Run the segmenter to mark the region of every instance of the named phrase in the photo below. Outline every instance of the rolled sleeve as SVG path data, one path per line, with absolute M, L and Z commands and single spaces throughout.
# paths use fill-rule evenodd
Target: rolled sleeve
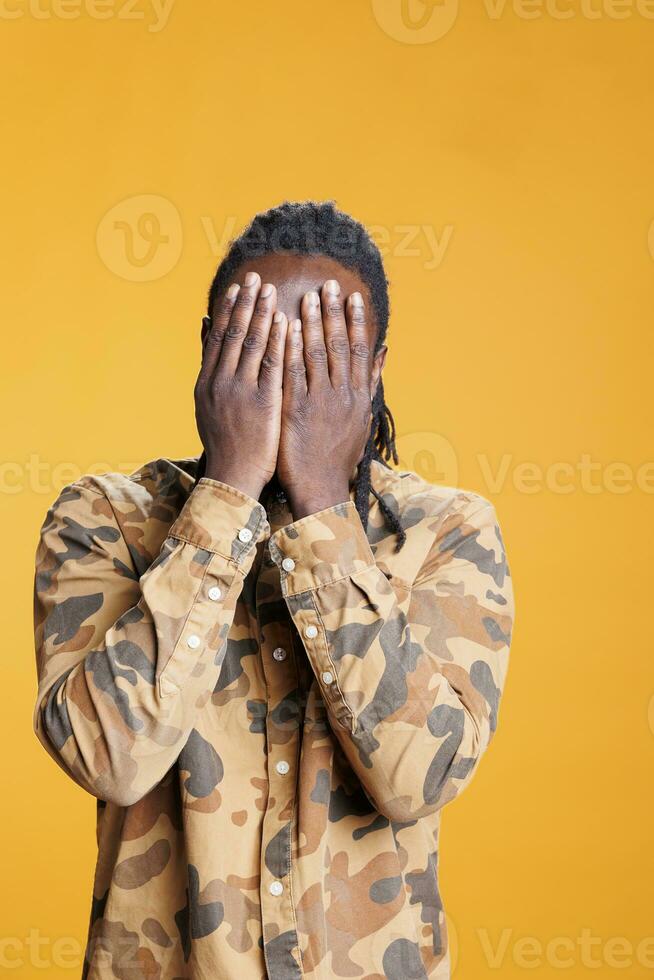
M 281 588 L 283 596 L 290 596 L 322 587 L 361 571 L 374 565 L 374 557 L 354 502 L 347 501 L 307 516 L 281 528 L 272 534 L 269 541 L 270 555 L 280 571 Z
M 240 566 L 250 566 L 256 545 L 269 531 L 269 526 L 264 508 L 258 501 L 239 490 L 219 481 L 208 478 L 202 478 L 191 493 L 168 534 L 172 537 L 184 541 L 204 550 L 218 554 Z

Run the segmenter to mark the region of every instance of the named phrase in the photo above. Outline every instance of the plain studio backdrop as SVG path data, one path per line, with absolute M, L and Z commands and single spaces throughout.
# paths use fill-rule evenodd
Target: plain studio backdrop
M 85 471 L 134 468 L 147 459 L 198 452 L 192 399 L 206 289 L 225 246 L 255 212 L 287 199 L 330 198 L 367 224 L 385 254 L 393 301 L 385 391 L 398 425 L 401 463 L 432 481 L 474 489 L 494 502 L 504 533 L 516 591 L 517 619 L 498 733 L 470 789 L 444 812 L 441 880 L 457 977 L 649 976 L 654 968 L 652 793 L 654 726 L 651 613 L 654 476 L 651 309 L 654 296 L 654 3 L 623 0 L 435 3 L 419 0 L 220 3 L 198 0 L 3 0 L 0 9 L 2 116 L 3 437 L 0 464 L 3 623 L 3 884 L 0 894 L 0 966 L 16 979 L 78 977 L 88 920 L 95 847 L 95 802 L 63 775 L 38 744 L 31 723 L 36 687 L 31 620 L 33 559 L 40 525 L 59 489 Z

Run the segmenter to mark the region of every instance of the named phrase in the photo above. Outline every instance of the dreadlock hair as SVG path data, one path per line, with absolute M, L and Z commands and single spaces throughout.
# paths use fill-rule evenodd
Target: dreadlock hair
M 326 257 L 355 272 L 369 288 L 378 329 L 373 355 L 384 345 L 389 319 L 388 285 L 380 252 L 363 225 L 335 207 L 334 202 L 308 202 L 287 202 L 257 215 L 243 233 L 231 243 L 217 270 L 209 291 L 208 314 L 210 319 L 217 298 L 235 278 L 235 273 L 245 261 L 272 253 L 285 252 Z M 373 458 L 388 467 L 387 459 L 398 463 L 393 416 L 385 402 L 383 384 L 380 378 L 371 406 L 372 418 L 370 433 L 363 456 L 358 466 L 355 484 L 355 505 L 363 525 L 367 530 L 370 492 L 377 500 L 387 525 L 397 536 L 396 551 L 400 551 L 407 537 L 398 517 L 389 504 L 371 485 L 370 471 Z M 204 464 L 204 453 L 200 465 Z

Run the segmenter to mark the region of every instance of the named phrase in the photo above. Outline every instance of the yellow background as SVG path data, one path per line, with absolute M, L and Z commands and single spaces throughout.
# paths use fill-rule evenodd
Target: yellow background
M 441 885 L 454 939 L 456 977 L 651 976 L 654 969 L 652 786 L 654 727 L 651 612 L 654 467 L 652 400 L 654 6 L 644 0 L 562 0 L 425 5 L 413 0 L 403 21 L 400 0 L 240 2 L 176 0 L 165 24 L 146 1 L 107 0 L 98 9 L 73 0 L 4 0 L 0 16 L 3 93 L 3 438 L 1 463 L 3 640 L 1 965 L 16 978 L 77 978 L 88 917 L 94 856 L 94 801 L 65 778 L 39 746 L 30 726 L 36 686 L 31 631 L 31 579 L 38 528 L 57 489 L 84 470 L 133 467 L 156 456 L 197 452 L 192 399 L 205 294 L 222 246 L 255 212 L 287 198 L 331 198 L 371 226 L 385 250 L 393 307 L 385 380 L 405 465 L 487 495 L 498 509 L 514 577 L 518 615 L 498 735 L 470 789 L 444 815 Z

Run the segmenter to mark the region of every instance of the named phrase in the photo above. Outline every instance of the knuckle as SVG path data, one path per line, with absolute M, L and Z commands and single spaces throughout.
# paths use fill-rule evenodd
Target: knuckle
M 306 348 L 306 355 L 311 361 L 320 362 L 325 361 L 327 354 L 326 348 L 322 345 L 312 345 Z
M 257 303 L 253 313 L 253 319 L 259 321 L 267 319 L 269 312 L 268 308 L 260 303 Z
M 297 380 L 305 376 L 305 369 L 303 364 L 297 363 L 293 363 L 288 368 L 288 373 L 292 378 Z
M 251 290 L 246 288 L 241 290 L 238 295 L 235 308 L 237 309 L 244 308 L 251 308 L 255 301 L 255 295 Z
M 213 328 L 209 334 L 205 343 L 210 346 L 215 346 L 219 341 L 222 335 L 220 331 Z
M 336 318 L 341 316 L 342 312 L 342 306 L 339 302 L 335 301 L 330 301 L 327 305 L 326 310 L 327 314 L 331 317 Z
M 337 355 L 344 355 L 348 350 L 349 346 L 347 338 L 339 336 L 331 338 L 328 345 L 330 351 Z
M 366 319 L 365 312 L 363 308 L 354 308 L 351 314 L 351 319 L 353 324 L 358 325 L 363 325 L 366 323 Z
M 248 350 L 253 351 L 259 350 L 263 345 L 262 338 L 258 334 L 248 333 L 243 341 L 243 347 Z
M 244 332 L 245 332 L 242 326 L 238 323 L 231 323 L 227 329 L 224 336 L 226 340 L 236 340 L 243 336 Z
M 369 347 L 365 343 L 356 342 L 350 346 L 350 352 L 352 357 L 362 360 L 368 360 L 370 355 Z
M 261 365 L 264 370 L 269 370 L 275 367 L 277 363 L 278 359 L 274 357 L 271 353 L 266 353 L 262 359 Z

